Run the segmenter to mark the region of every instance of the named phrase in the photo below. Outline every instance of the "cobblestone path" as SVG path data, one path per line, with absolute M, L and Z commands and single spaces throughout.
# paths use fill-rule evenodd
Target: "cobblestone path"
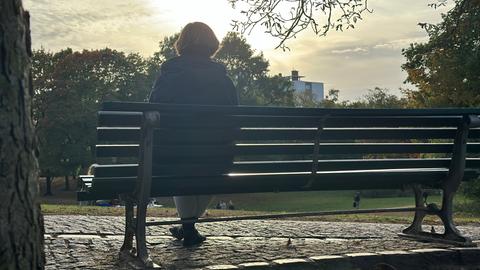
M 361 267 L 370 261 L 386 262 L 390 260 L 392 265 L 400 263 L 405 266 L 400 269 L 451 269 L 450 265 L 462 263 L 468 264 L 465 269 L 480 269 L 474 265 L 480 265 L 480 249 L 458 249 L 442 244 L 430 244 L 402 239 L 396 235 L 407 225 L 390 224 L 299 221 L 255 221 L 223 222 L 198 225 L 198 229 L 209 238 L 203 245 L 192 248 L 183 248 L 180 241 L 176 241 L 169 235 L 167 226 L 147 228 L 147 238 L 149 250 L 154 262 L 165 269 L 313 269 L 369 269 Z M 45 216 L 45 238 L 47 262 L 47 269 L 117 269 L 126 267 L 118 264 L 117 254 L 123 239 L 124 218 L 120 217 L 72 216 Z M 480 228 L 473 226 L 464 226 L 459 229 L 480 244 Z M 404 256 L 421 258 L 416 265 L 420 268 L 408 268 L 412 261 Z M 429 265 L 437 265 L 436 268 L 429 268 Z M 439 225 L 436 230 L 441 231 Z

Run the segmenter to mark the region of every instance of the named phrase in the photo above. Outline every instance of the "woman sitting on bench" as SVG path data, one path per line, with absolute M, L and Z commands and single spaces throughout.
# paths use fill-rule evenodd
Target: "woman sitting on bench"
M 159 103 L 184 104 L 215 105 L 238 105 L 238 94 L 231 80 L 227 75 L 225 67 L 211 59 L 219 48 L 219 42 L 211 28 L 206 24 L 199 22 L 194 22 L 186 25 L 181 32 L 175 46 L 178 56 L 167 61 L 162 64 L 160 74 L 155 83 L 149 99 L 150 102 Z M 213 196 L 178 196 L 173 198 L 179 215 L 182 220 L 191 219 L 196 219 L 203 214 Z M 179 227 L 169 228 L 172 235 L 178 239 L 183 239 L 183 246 L 192 246 L 203 242 L 206 238 L 197 231 L 194 223 L 187 223 Z

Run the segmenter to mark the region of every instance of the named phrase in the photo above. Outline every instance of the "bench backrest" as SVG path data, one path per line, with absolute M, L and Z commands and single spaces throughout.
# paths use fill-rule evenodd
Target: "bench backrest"
M 458 127 L 462 125 L 465 115 L 480 115 L 480 109 L 466 109 L 397 110 L 389 109 L 319 109 L 172 105 L 140 103 L 103 103 L 103 109 L 99 112 L 98 141 L 96 152 L 98 166 L 95 170 L 95 180 L 100 190 L 103 186 L 106 192 L 130 191 L 134 188 L 138 169 L 137 163 L 139 152 L 140 128 L 144 111 L 159 111 L 160 123 L 154 134 L 154 140 L 152 196 L 184 195 L 188 194 L 285 191 L 321 189 L 400 188 L 424 177 L 423 184 L 438 186 L 450 165 L 453 143 Z M 480 129 L 471 129 L 469 135 L 467 169 L 480 169 L 480 159 L 475 158 L 480 151 L 480 144 L 476 143 L 480 136 Z M 218 168 L 229 162 L 232 152 L 235 161 L 228 174 L 222 173 Z M 228 144 L 232 138 L 236 144 L 233 148 Z M 408 176 L 415 171 L 415 177 Z

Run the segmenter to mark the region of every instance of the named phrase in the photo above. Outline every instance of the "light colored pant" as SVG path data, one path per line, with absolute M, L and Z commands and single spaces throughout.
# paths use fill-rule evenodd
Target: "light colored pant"
M 178 214 L 181 218 L 197 218 L 203 215 L 203 214 L 213 198 L 213 196 L 207 195 L 203 195 L 199 196 L 177 196 L 173 197 L 176 207 Z

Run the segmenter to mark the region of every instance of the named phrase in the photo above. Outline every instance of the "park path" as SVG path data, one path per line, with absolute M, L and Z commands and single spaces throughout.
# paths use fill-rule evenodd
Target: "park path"
M 370 269 L 379 262 L 387 262 L 402 269 L 457 269 L 450 266 L 463 264 L 465 269 L 480 269 L 480 249 L 474 248 L 461 249 L 446 245 L 421 243 L 398 238 L 397 234 L 405 225 L 391 224 L 276 220 L 270 221 L 254 221 L 223 222 L 198 225 L 199 230 L 209 238 L 203 245 L 192 248 L 183 248 L 180 241 L 175 241 L 168 233 L 167 226 L 149 227 L 147 239 L 150 252 L 154 262 L 166 269 L 348 269 Z M 47 263 L 46 269 L 117 269 L 126 267 L 118 265 L 117 254 L 123 239 L 124 218 L 120 217 L 61 215 L 47 215 L 45 219 L 45 240 Z M 462 232 L 472 237 L 476 243 L 480 243 L 480 228 L 475 226 L 461 226 Z

